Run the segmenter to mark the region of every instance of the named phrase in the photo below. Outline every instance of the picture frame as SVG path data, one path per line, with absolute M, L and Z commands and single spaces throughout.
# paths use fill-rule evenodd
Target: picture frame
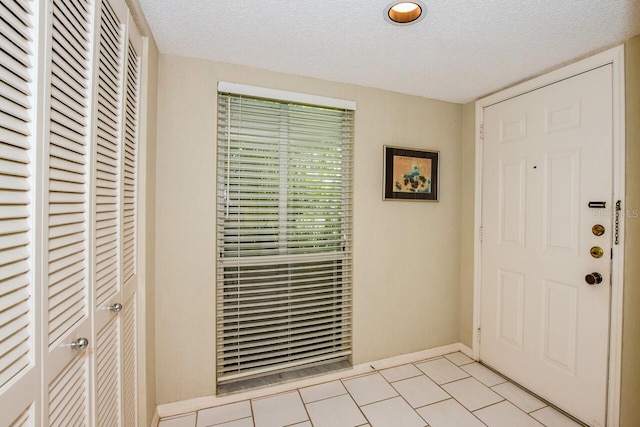
M 427 201 L 437 202 L 439 198 L 439 151 L 390 146 L 383 146 L 384 154 L 384 163 L 383 200 L 394 200 Z

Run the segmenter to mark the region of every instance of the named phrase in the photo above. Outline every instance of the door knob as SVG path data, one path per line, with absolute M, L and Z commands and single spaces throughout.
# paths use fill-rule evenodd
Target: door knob
M 585 276 L 585 281 L 590 285 L 595 285 L 601 283 L 603 279 L 601 274 L 596 272 L 591 273 Z
M 71 343 L 71 347 L 76 350 L 83 350 L 87 348 L 89 344 L 89 343 L 88 339 L 84 338 L 79 338 Z
M 121 311 L 123 307 L 122 304 L 118 303 L 116 303 L 108 307 L 109 310 L 115 313 L 119 312 Z
M 590 249 L 590 253 L 593 258 L 597 258 L 597 259 L 601 258 L 604 254 L 604 250 L 600 247 L 599 246 L 595 246 Z

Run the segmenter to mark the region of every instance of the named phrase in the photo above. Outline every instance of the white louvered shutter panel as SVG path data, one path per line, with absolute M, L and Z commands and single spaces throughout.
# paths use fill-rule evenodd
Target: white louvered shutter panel
M 96 425 L 101 426 L 117 427 L 121 425 L 121 412 L 120 389 L 121 377 L 120 354 L 120 327 L 118 318 L 114 317 L 98 334 L 96 340 L 96 394 L 95 398 L 96 404 Z
M 137 253 L 137 225 L 138 221 L 137 198 L 138 149 L 140 94 L 141 50 L 141 38 L 131 19 L 129 25 L 129 40 L 127 46 L 125 73 L 125 89 L 122 178 L 122 272 L 125 302 L 122 314 L 122 326 L 123 412 L 124 426 L 138 426 L 137 337 Z
M 217 286 L 217 377 L 220 384 L 312 363 L 341 360 L 351 354 L 351 244 L 353 111 L 261 99 L 220 92 L 218 100 L 218 172 L 217 243 L 219 252 Z
M 88 413 L 89 404 L 87 388 L 89 388 L 88 367 L 88 359 L 85 357 L 75 357 L 54 379 L 50 384 L 48 394 L 50 396 L 48 420 L 48 425 L 53 427 L 88 426 L 90 425 Z
M 122 70 L 124 55 L 124 26 L 108 1 L 103 1 L 101 5 L 98 52 L 98 76 L 96 126 L 95 179 L 95 283 L 96 301 L 99 306 L 120 289 L 118 273 L 119 249 L 119 202 L 122 113 L 122 89 L 123 85 Z
M 88 137 L 89 54 L 90 6 L 87 0 L 53 0 L 51 74 L 49 172 L 48 311 L 49 346 L 57 341 L 75 324 L 88 315 L 87 298 L 87 249 L 88 155 L 87 151 Z
M 137 388 L 137 321 L 136 317 L 137 303 L 136 293 L 125 303 L 122 315 L 122 336 L 123 359 L 122 363 L 123 393 L 122 397 L 123 403 L 123 417 L 124 421 L 123 425 L 127 427 L 133 427 L 138 425 L 138 408 L 137 401 L 138 397 Z
M 136 248 L 138 118 L 142 40 L 123 0 L 0 0 L 0 426 L 135 426 L 138 421 L 137 395 Z M 105 307 L 122 298 L 127 306 L 120 314 Z
M 47 344 L 48 348 L 43 363 L 45 391 L 48 418 L 43 423 L 53 426 L 85 426 L 91 424 L 91 384 L 89 376 L 89 351 L 69 351 L 70 343 L 80 337 L 91 339 L 91 312 L 89 302 L 89 270 L 92 230 L 89 211 L 91 190 L 89 145 L 92 50 L 94 23 L 94 4 L 89 0 L 51 0 L 50 59 L 50 94 L 47 107 L 49 116 L 45 165 L 45 226 L 45 294 Z
M 0 411 L 5 422 L 15 425 L 34 423 L 33 413 L 35 396 L 29 391 L 36 387 L 38 379 L 33 367 L 35 361 L 34 346 L 38 337 L 33 335 L 40 317 L 40 313 L 34 313 L 35 291 L 33 274 L 34 260 L 32 224 L 34 211 L 33 174 L 34 141 L 33 137 L 34 101 L 34 3 L 28 0 L 0 0 L 0 7 Z
M 35 406 L 31 405 L 9 424 L 9 427 L 28 427 L 36 425 L 35 418 Z
M 133 44 L 129 41 L 127 51 L 125 108 L 124 129 L 123 193 L 123 253 L 122 257 L 123 269 L 123 279 L 125 283 L 131 279 L 136 271 L 136 244 L 137 222 L 136 196 L 137 190 L 137 166 L 139 101 L 140 85 L 140 56 Z
M 122 396 L 121 357 L 121 314 L 104 309 L 109 305 L 122 302 L 119 254 L 121 246 L 121 216 L 120 211 L 121 175 L 123 102 L 124 80 L 125 23 L 127 18 L 127 10 L 119 0 L 108 1 L 104 0 L 99 3 L 98 21 L 96 89 L 94 135 L 93 185 L 94 251 L 94 299 L 95 303 L 94 328 L 97 332 L 96 336 L 94 381 L 95 385 L 95 416 L 97 426 L 117 427 L 121 425 Z

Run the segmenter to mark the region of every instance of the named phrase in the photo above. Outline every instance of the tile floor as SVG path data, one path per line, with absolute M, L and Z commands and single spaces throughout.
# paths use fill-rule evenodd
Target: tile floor
M 421 362 L 404 365 L 273 395 L 210 408 L 176 417 L 162 419 L 158 427 L 357 427 L 361 426 L 380 427 L 520 427 L 536 426 L 557 427 L 580 427 L 575 422 L 490 370 L 459 352 Z

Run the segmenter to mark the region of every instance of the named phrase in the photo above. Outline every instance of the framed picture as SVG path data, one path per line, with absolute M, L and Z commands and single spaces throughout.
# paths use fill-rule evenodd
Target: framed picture
M 429 151 L 412 148 L 403 148 L 384 145 L 384 179 L 383 200 L 407 200 L 438 201 L 439 152 L 435 151 Z

